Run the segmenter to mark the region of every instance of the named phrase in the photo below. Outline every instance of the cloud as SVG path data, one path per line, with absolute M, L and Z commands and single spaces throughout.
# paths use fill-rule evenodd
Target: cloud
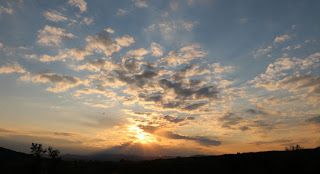
M 248 22 L 248 17 L 242 17 L 244 18 L 240 18 L 240 20 L 239 20 L 241 24 L 244 24 Z
M 296 44 L 298 45 L 284 47 L 282 50 L 288 50 L 288 51 L 292 49 L 297 49 L 301 48 L 301 44 Z
M 75 68 L 75 70 L 82 70 L 86 69 L 93 72 L 97 72 L 100 71 L 106 67 L 111 67 L 113 66 L 112 63 L 103 58 L 101 59 L 91 60 L 85 61 L 87 62 L 83 65 L 80 65 Z
M 2 128 L 0 128 L 0 132 L 5 133 L 13 133 L 14 131 L 8 129 Z
M 222 66 L 220 62 L 216 63 L 214 63 L 208 66 L 212 68 L 213 68 L 213 73 L 218 74 L 230 72 L 234 69 L 233 68 L 232 66 Z
M 161 79 L 160 78 L 159 83 L 164 90 L 171 89 L 173 89 L 174 92 L 178 98 L 181 98 L 192 97 L 192 96 L 197 99 L 217 99 L 218 91 L 215 86 L 205 86 L 197 89 L 191 88 L 186 88 L 182 86 L 182 83 L 172 82 L 166 79 Z
M 115 39 L 115 40 L 117 43 L 118 44 L 121 46 L 127 47 L 134 43 L 135 43 L 134 39 L 128 35 L 126 35 L 124 36 L 120 38 L 120 37 Z
M 135 6 L 139 8 L 147 8 L 148 6 L 149 5 L 145 2 L 147 1 L 139 0 L 135 0 Z
M 306 122 L 310 123 L 319 124 L 320 124 L 320 116 L 312 116 L 314 117 L 310 117 L 306 119 Z
M 158 31 L 162 34 L 164 39 L 168 40 L 172 39 L 174 35 L 178 32 L 186 31 L 191 32 L 195 25 L 199 23 L 196 21 L 191 21 L 177 20 L 174 20 L 170 21 L 164 21 L 162 22 L 149 25 L 148 27 L 144 29 L 144 31 L 149 32 Z
M 46 19 L 51 21 L 54 22 L 60 22 L 68 20 L 69 19 L 64 16 L 59 12 L 55 10 L 50 10 L 48 11 L 44 11 L 44 13 L 43 14 Z
M 70 49 L 58 50 L 58 54 L 54 56 L 46 55 L 48 54 L 41 55 L 39 56 L 34 54 L 30 55 L 26 55 L 26 58 L 29 59 L 33 59 L 38 60 L 42 62 L 62 61 L 64 61 L 69 58 L 70 59 L 75 61 L 79 61 L 84 59 L 86 55 L 91 55 L 92 53 L 82 48 L 72 48 L 74 49 Z
M 67 132 L 53 132 L 53 135 L 60 136 L 65 136 L 70 137 L 79 136 L 79 134 Z
M 117 15 L 124 15 L 128 13 L 128 11 L 123 9 L 118 9 L 116 16 Z
M 254 121 L 250 124 L 248 125 L 251 127 L 255 127 L 260 129 L 269 130 L 273 129 L 276 125 L 276 123 L 274 123 L 272 124 L 267 122 L 263 120 L 256 120 Z
M 241 117 L 236 115 L 236 114 L 229 112 L 226 113 L 222 116 L 218 118 L 218 121 L 222 123 L 222 127 L 226 128 L 230 128 L 235 125 L 237 125 L 244 119 Z
M 282 88 L 288 89 L 289 91 L 293 91 L 308 90 L 308 94 L 311 95 L 320 95 L 320 78 L 318 77 L 312 77 L 312 73 L 310 72 L 303 75 L 299 75 L 287 77 L 280 81 L 276 84 L 277 87 Z
M 255 58 L 257 58 L 266 54 L 272 50 L 272 46 L 268 46 L 265 48 L 261 48 L 256 51 L 253 52 L 254 59 Z
M 13 13 L 13 9 L 11 8 L 5 8 L 7 7 L 0 6 L 0 15 L 1 17 L 2 13 L 12 14 Z
M 207 103 L 200 102 L 198 103 L 194 103 L 186 105 L 188 106 L 183 107 L 183 111 L 184 110 L 190 111 L 197 110 L 203 106 L 207 105 L 205 104 Z
M 159 57 L 163 55 L 163 49 L 161 45 L 154 42 L 152 42 L 151 47 L 152 56 Z
M 60 46 L 61 43 L 63 38 L 69 38 L 67 39 L 75 38 L 75 36 L 71 33 L 65 33 L 65 29 L 58 28 L 47 25 L 46 25 L 43 30 L 39 30 L 38 33 L 38 39 L 40 40 L 36 41 L 40 44 L 48 46 Z
M 7 74 L 16 72 L 19 73 L 23 73 L 28 72 L 25 69 L 16 62 L 13 62 L 15 63 L 5 65 L 0 68 L 0 74 Z
M 178 9 L 179 5 L 180 4 L 176 1 L 170 1 L 170 3 L 169 4 L 171 9 L 175 11 L 176 10 Z
M 167 131 L 161 134 L 164 137 L 171 139 L 176 139 L 187 140 L 194 141 L 201 145 L 206 146 L 217 146 L 221 145 L 221 142 L 219 141 L 209 139 L 205 137 L 199 136 L 187 136 L 175 133 L 170 131 Z
M 72 6 L 78 7 L 79 8 L 81 12 L 85 12 L 87 9 L 87 3 L 83 0 L 68 0 L 68 4 L 70 4 Z
M 99 104 L 87 102 L 82 102 L 82 104 L 88 105 L 88 106 L 96 108 L 108 108 L 112 106 L 112 104 L 107 104 L 109 105 L 105 104 L 97 103 Z
M 171 32 L 178 30 L 182 30 L 181 31 L 185 30 L 191 32 L 194 26 L 194 25 L 198 23 L 198 22 L 195 21 L 191 22 L 186 21 L 182 20 L 177 20 L 179 21 L 168 21 L 160 23 L 159 23 L 153 27 L 157 26 L 160 31 L 164 34 L 166 35 L 170 33 Z M 151 24 L 149 27 L 152 26 Z M 148 29 L 147 31 L 149 31 Z
M 46 90 L 48 91 L 57 93 L 58 92 L 62 92 L 80 85 L 83 85 L 88 86 L 90 81 L 86 79 L 81 79 L 76 77 L 60 75 L 51 73 L 37 73 L 32 76 L 33 77 L 21 79 L 24 80 L 31 80 L 32 82 L 43 83 L 49 83 L 54 84 L 54 87 L 48 87 Z
M 107 35 L 103 34 L 98 34 L 96 35 L 87 37 L 86 40 L 88 43 L 85 49 L 91 52 L 95 50 L 95 51 L 99 53 L 103 52 L 105 55 L 109 56 L 117 52 L 121 49 L 120 45 L 114 44 L 112 40 L 112 38 Z
M 143 30 L 146 31 L 150 32 L 154 30 L 156 26 L 156 24 L 152 24 L 150 25 L 146 28 Z
M 91 55 L 93 54 L 89 51 L 83 48 L 73 48 L 68 51 L 68 55 L 72 60 L 81 61 L 79 60 L 84 60 L 85 56 Z
M 279 36 L 275 38 L 274 43 L 284 42 L 285 41 L 290 39 L 291 37 L 289 35 L 285 34 L 286 35 Z
M 133 50 L 129 50 L 126 54 L 126 56 L 131 57 L 132 57 L 139 60 L 143 59 L 142 55 L 143 56 L 149 53 L 149 51 L 143 48 L 141 48 L 139 49 Z
M 177 123 L 185 121 L 185 119 L 183 118 L 179 118 L 175 116 L 168 115 L 164 115 L 166 116 L 163 116 L 163 119 L 173 123 Z
M 255 88 L 256 87 L 264 87 L 269 90 L 276 90 L 275 83 L 275 79 L 278 79 L 283 76 L 286 76 L 288 71 L 291 70 L 296 70 L 296 71 L 300 70 L 304 70 L 310 68 L 316 68 L 320 66 L 319 61 L 320 63 L 320 53 L 318 52 L 313 54 L 312 54 L 305 58 L 295 58 L 297 57 L 289 58 L 278 58 L 274 63 L 270 63 L 266 70 L 266 72 L 257 77 L 253 80 L 249 81 L 249 83 L 254 83 Z
M 109 28 L 105 29 L 105 31 L 111 34 L 114 34 L 115 31 L 113 29 Z
M 289 139 L 278 139 L 280 140 L 265 141 L 256 141 L 248 144 L 254 144 L 258 146 L 268 144 L 281 143 L 281 145 L 285 145 L 282 143 L 289 143 L 293 141 Z
M 177 52 L 173 50 L 169 52 L 168 56 L 160 60 L 164 63 L 168 63 L 167 64 L 176 66 L 184 63 L 188 63 L 193 60 L 199 58 L 205 57 L 207 54 L 207 52 L 203 51 L 199 44 L 195 44 L 187 46 L 186 46 L 180 49 L 179 52 L 175 53 Z
M 257 109 L 248 109 L 244 112 L 254 115 L 268 115 L 270 114 L 260 109 L 256 110 Z
M 85 17 L 84 18 L 82 22 L 80 22 L 80 24 L 84 24 L 89 25 L 93 23 L 93 18 L 89 18 Z
M 107 97 L 115 97 L 116 94 L 110 90 L 109 89 L 105 89 L 102 85 L 97 85 L 97 87 L 95 88 L 86 88 L 80 89 L 75 92 L 76 93 L 75 96 L 80 96 L 80 94 L 84 94 L 88 95 L 93 94 L 102 94 Z

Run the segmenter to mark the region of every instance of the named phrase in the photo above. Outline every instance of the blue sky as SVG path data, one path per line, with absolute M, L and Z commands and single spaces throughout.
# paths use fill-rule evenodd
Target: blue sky
M 305 147 L 317 147 L 320 143 L 319 134 L 320 112 L 319 108 L 320 84 L 319 72 L 320 44 L 319 1 L 250 1 L 192 0 L 146 1 L 142 0 L 112 1 L 61 0 L 57 1 L 15 0 L 17 1 L 0 1 L 0 107 L 0 145 L 25 151 L 32 142 L 55 146 L 66 152 L 85 153 L 108 149 L 114 153 L 132 153 L 136 147 L 149 149 L 145 155 L 162 155 L 179 150 L 179 155 L 236 153 L 237 152 L 281 149 L 292 144 L 299 144 Z M 150 152 L 150 147 L 157 150 Z

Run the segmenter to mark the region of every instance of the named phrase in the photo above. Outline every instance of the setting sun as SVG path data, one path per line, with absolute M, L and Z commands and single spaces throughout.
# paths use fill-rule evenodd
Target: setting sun
M 156 142 L 156 139 L 150 134 L 145 132 L 141 129 L 136 126 L 133 126 L 129 128 L 129 132 L 131 132 L 134 138 L 134 141 L 133 142 L 141 143 L 145 144 L 147 143 Z

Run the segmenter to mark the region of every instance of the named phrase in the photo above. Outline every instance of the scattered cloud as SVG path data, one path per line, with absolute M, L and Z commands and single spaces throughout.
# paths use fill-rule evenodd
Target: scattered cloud
M 186 46 L 180 49 L 179 52 L 175 53 L 177 52 L 174 50 L 170 51 L 168 55 L 162 59 L 162 62 L 167 63 L 167 64 L 176 66 L 181 64 L 190 62 L 192 60 L 199 58 L 205 57 L 207 54 L 207 52 L 203 51 L 199 44 L 194 44 L 192 45 Z
M 179 5 L 180 4 L 176 1 L 170 1 L 170 3 L 169 4 L 171 9 L 175 11 L 178 9 Z
M 7 74 L 16 72 L 19 73 L 25 73 L 26 71 L 25 69 L 16 62 L 13 62 L 15 63 L 3 65 L 0 69 L 0 74 Z
M 80 135 L 76 133 L 66 132 L 53 132 L 53 135 L 59 136 L 63 136 L 70 137 L 78 136 Z
M 151 47 L 152 56 L 159 57 L 163 55 L 163 47 L 161 45 L 154 42 L 152 42 Z
M 149 53 L 149 51 L 143 48 L 139 48 L 141 49 L 131 50 L 130 50 L 125 54 L 129 57 L 134 57 L 134 58 L 139 60 L 144 59 L 141 57 Z
M 85 17 L 84 18 L 82 22 L 80 22 L 80 24 L 91 25 L 93 22 L 93 18 L 89 18 Z
M 218 62 L 216 63 L 212 63 L 214 64 L 209 65 L 209 67 L 213 68 L 213 73 L 218 74 L 231 72 L 233 71 L 233 67 L 231 66 L 224 66 L 220 64 L 222 63 Z
M 43 14 L 46 19 L 53 22 L 60 22 L 68 20 L 69 19 L 64 16 L 59 12 L 55 10 L 50 10 L 48 11 L 44 11 L 44 13 Z
M 306 119 L 306 122 L 310 123 L 319 124 L 320 124 L 320 116 L 312 116 L 314 117 L 310 117 Z
M 48 25 L 46 25 L 43 30 L 39 30 L 38 33 L 38 39 L 40 40 L 36 41 L 40 44 L 48 46 L 60 46 L 63 38 L 71 39 L 77 37 L 75 36 L 71 33 L 65 33 L 65 29 L 53 27 Z
M 284 42 L 285 41 L 291 39 L 291 37 L 289 35 L 285 34 L 286 35 L 279 36 L 275 38 L 274 43 Z
M 229 112 L 226 113 L 222 116 L 218 118 L 218 121 L 222 123 L 222 127 L 227 128 L 233 128 L 231 127 L 237 125 L 244 119 L 241 117 L 236 115 L 236 114 Z
M 139 8 L 147 8 L 148 6 L 147 2 L 142 0 L 135 0 L 135 6 Z
M 136 42 L 134 41 L 133 37 L 129 36 L 130 35 L 126 35 L 120 38 L 121 37 L 119 37 L 114 40 L 118 43 L 116 44 L 119 44 L 121 46 L 127 47 Z
M 111 34 L 114 34 L 115 31 L 113 29 L 109 28 L 105 29 L 105 31 Z
M 162 137 L 163 136 L 170 139 L 174 139 L 187 140 L 194 141 L 198 143 L 203 146 L 217 146 L 221 145 L 221 142 L 219 141 L 210 139 L 205 137 L 199 136 L 187 136 L 179 134 L 169 131 L 162 133 Z
M 12 8 L 8 7 L 10 8 L 8 8 L 1 6 L 0 7 L 0 17 L 3 13 L 12 14 L 14 12 Z
M 149 25 L 148 27 L 144 29 L 144 31 L 149 32 L 155 31 L 155 29 L 156 29 L 161 32 L 163 36 L 167 39 L 169 39 L 171 35 L 172 35 L 179 31 L 186 31 L 191 32 L 196 23 L 197 24 L 199 23 L 196 21 L 191 21 L 177 20 L 174 20 L 170 21 L 165 21 L 154 24 Z
M 124 15 L 128 13 L 128 11 L 123 9 L 118 9 L 116 16 L 117 15 Z
M 70 4 L 72 6 L 78 7 L 79 8 L 81 12 L 85 12 L 87 9 L 87 3 L 83 0 L 68 0 L 68 4 Z
M 43 83 L 49 83 L 54 85 L 54 87 L 48 87 L 46 90 L 48 91 L 57 93 L 58 92 L 62 92 L 80 85 L 83 85 L 88 86 L 90 81 L 86 79 L 81 79 L 76 77 L 60 75 L 52 73 L 36 73 L 29 78 L 32 82 Z M 26 78 L 25 78 L 21 80 L 29 80 Z
M 258 49 L 258 50 L 253 52 L 254 59 L 255 58 L 257 58 L 261 56 L 265 55 L 272 50 L 272 46 L 268 46 L 265 48 Z
M 86 40 L 88 43 L 86 47 L 86 50 L 91 51 L 89 52 L 95 51 L 99 53 L 103 52 L 105 55 L 109 56 L 117 52 L 121 49 L 120 45 L 114 44 L 112 38 L 107 35 L 103 34 L 98 34 L 96 35 L 87 37 Z

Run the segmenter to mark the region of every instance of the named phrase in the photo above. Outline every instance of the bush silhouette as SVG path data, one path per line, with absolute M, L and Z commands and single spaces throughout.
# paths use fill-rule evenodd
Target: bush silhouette
M 51 159 L 56 160 L 58 160 L 62 158 L 58 156 L 60 153 L 61 152 L 57 149 L 53 149 L 53 148 L 49 146 L 48 149 L 48 154 L 49 152 L 48 156 L 49 155 Z
M 292 151 L 301 150 L 304 148 L 302 147 L 301 146 L 297 144 L 296 146 L 292 145 L 292 146 L 285 147 L 285 151 Z
M 42 148 L 42 144 L 32 143 L 32 144 L 30 148 L 31 150 L 30 155 L 36 159 L 41 159 L 42 155 L 46 153 L 47 151 L 47 150 Z

